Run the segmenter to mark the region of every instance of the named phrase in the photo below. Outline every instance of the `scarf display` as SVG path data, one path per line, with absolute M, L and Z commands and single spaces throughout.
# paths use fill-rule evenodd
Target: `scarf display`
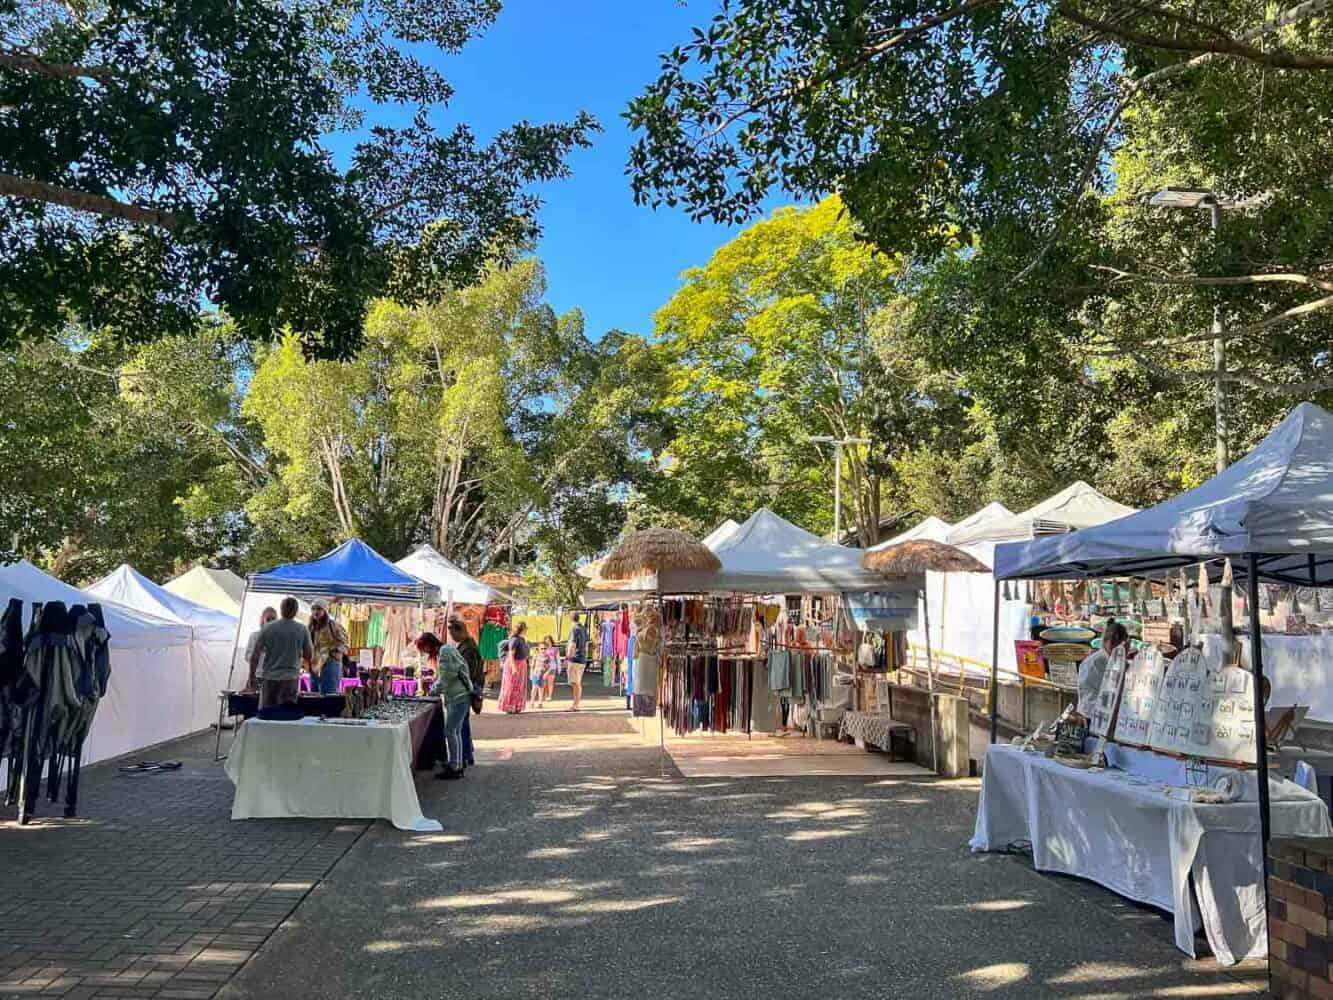
M 702 729 L 719 734 L 737 730 L 749 733 L 751 725 L 751 698 L 754 664 L 750 656 L 734 657 L 713 653 L 693 653 L 669 655 L 662 695 L 661 710 L 667 725 L 680 736 Z

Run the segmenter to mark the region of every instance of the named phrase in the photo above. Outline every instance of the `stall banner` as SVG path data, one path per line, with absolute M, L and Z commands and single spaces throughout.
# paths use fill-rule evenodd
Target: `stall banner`
M 898 631 L 915 630 L 918 626 L 918 611 L 919 589 L 904 589 L 867 592 L 853 592 L 844 594 L 844 603 L 859 630 Z
M 1042 643 L 1035 640 L 1021 639 L 1015 641 L 1015 650 L 1019 673 L 1025 676 L 1041 679 L 1045 679 L 1046 671 L 1041 651 Z

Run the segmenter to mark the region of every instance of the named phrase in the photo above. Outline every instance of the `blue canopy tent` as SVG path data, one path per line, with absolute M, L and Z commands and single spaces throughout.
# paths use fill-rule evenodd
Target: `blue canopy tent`
M 371 602 L 403 604 L 439 603 L 440 595 L 438 588 L 420 580 L 394 565 L 359 539 L 351 539 L 315 561 L 280 565 L 248 576 L 246 589 L 259 593 L 280 593 L 300 598 L 335 597 Z
M 309 562 L 284 564 L 247 576 L 228 680 L 229 690 L 235 669 L 243 628 L 257 628 L 261 608 L 246 600 L 250 594 L 279 594 L 305 600 L 341 598 L 352 601 L 376 604 L 403 604 L 414 605 L 439 604 L 441 595 L 438 588 L 415 577 L 396 566 L 359 539 L 351 539 L 318 559 Z M 226 696 L 224 691 L 219 711 L 218 736 L 215 759 L 223 759 L 220 751 Z

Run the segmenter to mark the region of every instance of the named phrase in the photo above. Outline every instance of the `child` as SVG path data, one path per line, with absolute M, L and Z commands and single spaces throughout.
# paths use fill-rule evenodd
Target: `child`
M 560 667 L 560 655 L 559 646 L 553 637 L 549 635 L 544 639 L 543 653 L 546 659 L 546 670 L 543 703 L 548 703 L 553 700 L 555 687 Z
M 531 657 L 529 669 L 530 673 L 530 691 L 528 699 L 529 705 L 540 707 L 543 703 L 543 697 L 545 689 L 545 676 L 547 668 L 547 660 L 545 642 L 536 655 Z

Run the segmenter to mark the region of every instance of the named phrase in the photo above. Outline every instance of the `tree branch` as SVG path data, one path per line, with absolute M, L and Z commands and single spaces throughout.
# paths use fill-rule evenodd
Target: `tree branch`
M 79 211 L 174 231 L 181 227 L 182 219 L 174 213 L 140 206 L 102 196 L 8 174 L 0 173 L 0 196 L 38 201 Z
M 1032 260 L 1015 277 L 1015 281 L 1021 281 L 1033 272 L 1057 242 L 1074 207 L 1086 193 L 1110 136 L 1126 110 L 1141 90 L 1229 56 L 1215 52 L 1205 52 L 1163 67 L 1127 84 L 1124 93 L 1111 112 L 1096 138 L 1067 205 L 1058 215 L 1049 236 Z M 1253 41 L 1280 30 L 1289 25 L 1316 15 L 1332 4 L 1333 0 L 1304 0 L 1268 20 L 1241 33 L 1236 40 L 1243 43 Z
M 1161 37 L 1126 28 L 1116 23 L 1092 17 L 1063 2 L 1056 8 L 1061 16 L 1075 23 L 1129 43 L 1157 50 L 1205 53 L 1240 58 L 1277 68 L 1294 69 L 1333 69 L 1333 56 L 1296 54 L 1281 50 L 1266 51 L 1226 36 L 1211 40 L 1195 37 Z
M 92 79 L 107 85 L 114 78 L 111 71 L 103 67 L 88 67 L 75 64 L 50 62 L 26 52 L 10 49 L 0 49 L 0 68 L 35 74 L 50 79 Z
M 966 0 L 953 7 L 908 26 L 883 29 L 870 37 L 887 36 L 861 50 L 855 57 L 839 63 L 822 73 L 799 80 L 754 101 L 746 103 L 724 119 L 700 141 L 714 138 L 726 131 L 743 118 L 781 99 L 790 99 L 821 85 L 835 80 L 934 28 L 997 3 L 1001 0 Z
M 1279 283 L 1299 284 L 1318 288 L 1333 294 L 1333 281 L 1318 279 L 1306 274 L 1294 272 L 1280 272 L 1225 276 L 1179 275 L 1154 275 L 1127 271 L 1110 265 L 1090 265 L 1092 269 L 1109 273 L 1118 281 L 1141 281 L 1147 283 L 1180 286 L 1221 287 Z
M 1333 379 L 1315 379 L 1298 382 L 1279 383 L 1238 372 L 1228 371 L 1220 374 L 1223 381 L 1245 386 L 1265 392 L 1281 395 L 1304 396 L 1311 393 L 1333 389 Z M 1177 371 L 1163 368 L 1144 358 L 1141 354 L 1129 352 L 1132 358 L 1143 367 L 1163 378 L 1181 383 L 1215 382 L 1219 376 L 1214 372 Z

